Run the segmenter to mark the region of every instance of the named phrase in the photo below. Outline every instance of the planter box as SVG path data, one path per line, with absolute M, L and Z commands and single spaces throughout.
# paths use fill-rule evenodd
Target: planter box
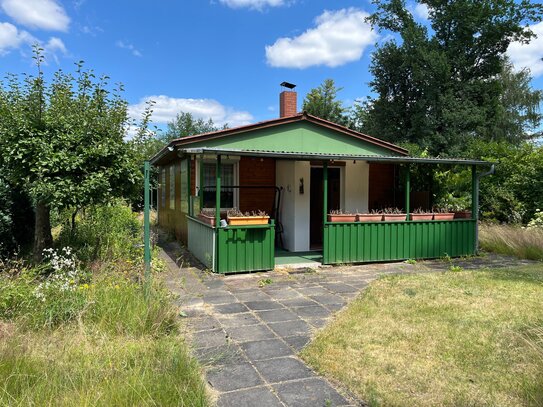
M 471 219 L 472 217 L 472 212 L 470 211 L 459 211 L 454 213 L 454 218 L 457 219 Z
M 345 214 L 328 214 L 328 222 L 356 222 L 357 218 L 357 215 Z
M 435 213 L 434 216 L 434 220 L 453 220 L 454 218 L 454 213 Z
M 229 225 L 234 226 L 258 225 L 267 225 L 269 222 L 269 216 L 244 216 L 242 217 L 227 217 L 228 223 Z
M 357 221 L 362 222 L 378 222 L 382 221 L 383 217 L 383 215 L 381 214 L 357 214 Z
M 214 227 L 215 225 L 215 217 L 205 215 L 200 213 L 199 215 L 198 213 L 198 218 L 202 221 Z
M 434 218 L 434 214 L 432 213 L 423 214 L 419 213 L 411 213 L 410 215 L 410 219 L 414 221 L 432 220 Z
M 391 221 L 395 222 L 404 221 L 406 220 L 406 214 L 384 214 L 384 221 Z

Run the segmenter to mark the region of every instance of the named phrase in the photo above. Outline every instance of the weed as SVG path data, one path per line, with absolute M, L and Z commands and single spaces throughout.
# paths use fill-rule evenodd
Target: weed
M 269 278 L 265 278 L 267 279 L 262 279 L 258 281 L 258 285 L 260 288 L 264 287 L 273 283 L 273 280 Z
M 413 265 L 417 264 L 417 260 L 413 259 L 409 259 L 404 262 L 411 265 Z

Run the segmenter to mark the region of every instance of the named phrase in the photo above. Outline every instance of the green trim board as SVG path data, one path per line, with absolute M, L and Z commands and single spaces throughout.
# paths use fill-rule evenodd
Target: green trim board
M 455 257 L 475 254 L 476 221 L 469 219 L 463 220 L 437 221 L 379 222 L 364 222 L 342 223 L 328 222 L 324 225 L 323 248 L 323 264 L 371 262 L 437 258 L 446 256 Z
M 275 254 L 275 264 L 278 266 L 314 263 L 318 264 L 322 263 L 322 252 L 317 251 L 297 252 L 291 252 L 284 250 L 280 249 L 276 249 Z
M 212 148 L 217 147 L 225 149 L 243 149 L 248 150 L 296 152 L 308 153 L 377 155 L 382 156 L 391 156 L 395 153 L 390 150 L 350 136 L 340 132 L 309 122 L 295 122 L 285 124 L 279 127 L 256 129 L 250 132 L 230 135 L 226 137 L 190 143 L 186 148 Z

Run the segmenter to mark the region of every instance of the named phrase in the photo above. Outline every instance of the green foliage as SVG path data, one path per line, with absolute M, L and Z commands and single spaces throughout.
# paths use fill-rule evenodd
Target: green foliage
M 161 139 L 165 143 L 166 143 L 174 139 L 205 133 L 213 132 L 219 130 L 220 128 L 216 126 L 212 119 L 210 118 L 206 121 L 200 118 L 196 118 L 190 112 L 181 112 L 176 115 L 176 118 L 169 122 L 167 130 Z M 228 128 L 228 124 L 222 127 L 224 129 Z
M 14 240 L 12 232 L 13 228 L 12 210 L 11 189 L 4 179 L 0 178 L 0 256 L 4 255 L 12 250 L 14 246 Z
M 530 228 L 543 228 L 543 213 L 540 209 L 536 209 L 535 213 L 532 219 L 528 222 L 527 227 Z
M 347 125 L 348 120 L 347 111 L 340 100 L 337 100 L 337 93 L 343 89 L 336 87 L 333 79 L 326 79 L 320 86 L 311 90 L 306 96 L 303 103 L 303 111 L 323 119 L 342 125 Z
M 530 131 L 540 124 L 539 104 L 542 99 L 541 92 L 531 90 L 529 72 L 514 73 L 505 56 L 508 45 L 514 41 L 528 42 L 534 35 L 527 24 L 541 21 L 543 6 L 526 1 L 518 2 L 511 0 L 460 1 L 429 0 L 422 2 L 428 6 L 431 30 L 414 19 L 403 0 L 374 0 L 378 10 L 369 18 L 375 27 L 400 35 L 401 40 L 392 39 L 379 46 L 372 56 L 371 70 L 373 78 L 369 85 L 378 96 L 365 101 L 355 113 L 362 130 L 381 138 L 395 142 L 412 142 L 428 148 L 431 154 L 462 155 L 468 141 L 475 137 L 485 140 L 498 140 L 518 141 L 532 137 Z
M 142 252 L 138 247 L 141 243 L 141 226 L 136 214 L 127 206 L 118 202 L 108 205 L 91 206 L 79 212 L 75 229 L 71 229 L 69 225 L 70 212 L 61 213 L 62 229 L 58 241 L 59 245 L 73 247 L 82 261 L 89 262 L 99 259 L 103 262 L 124 259 L 134 259 Z

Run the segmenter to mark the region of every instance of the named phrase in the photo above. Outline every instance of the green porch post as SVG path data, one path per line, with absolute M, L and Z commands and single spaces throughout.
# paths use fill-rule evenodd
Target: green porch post
M 221 198 L 221 156 L 217 154 L 216 167 L 216 203 L 215 210 L 216 208 L 215 221 L 215 225 L 217 229 L 220 225 L 220 220 Z
M 405 200 L 406 220 L 410 222 L 410 191 L 411 187 L 410 182 L 410 167 L 406 165 L 405 182 Z
M 192 157 L 188 155 L 187 162 L 187 196 L 188 210 L 189 216 L 193 216 L 193 208 L 191 196 L 191 175 Z
M 150 277 L 151 249 L 150 244 L 150 198 L 150 165 L 149 161 L 145 161 L 144 164 L 144 295 L 147 300 L 150 294 L 150 284 L 151 286 Z
M 323 164 L 323 226 L 324 228 L 324 224 L 327 222 L 328 206 L 328 163 L 326 160 Z
M 477 169 L 476 165 L 472 165 L 472 217 L 473 221 L 478 219 L 478 214 L 479 204 L 478 202 L 479 188 L 477 176 Z
M 203 193 L 204 195 L 204 188 L 203 190 L 204 185 L 203 183 L 204 181 L 203 168 L 204 170 L 203 157 L 202 155 L 199 160 L 199 191 L 200 207 L 200 211 L 202 210 L 204 202 L 204 198 Z

